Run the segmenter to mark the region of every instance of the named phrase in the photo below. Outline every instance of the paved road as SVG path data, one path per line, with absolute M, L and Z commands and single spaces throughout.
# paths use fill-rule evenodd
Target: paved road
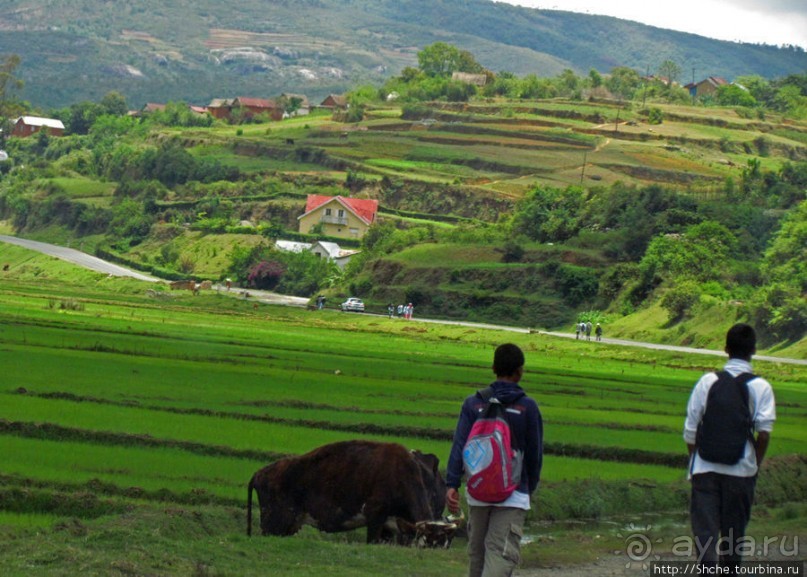
M 103 260 L 77 250 L 0 234 L 0 241 L 14 244 L 68 261 L 90 269 L 116 276 L 126 276 L 150 282 L 157 282 L 162 280 Z M 304 307 L 308 305 L 309 299 L 256 290 L 232 289 L 228 291 L 222 285 L 215 285 L 215 289 L 221 292 L 228 292 L 234 296 L 265 303 Z M 521 333 L 534 333 L 563 338 L 575 338 L 574 333 L 567 333 L 535 330 L 526 328 L 468 322 L 415 318 L 415 322 L 432 323 L 463 326 L 491 330 L 498 330 Z M 657 350 L 676 351 L 695 354 L 722 356 L 726 354 L 722 351 L 642 342 L 619 339 L 603 338 L 602 342 L 606 344 L 647 348 Z M 760 355 L 756 355 L 753 359 L 758 360 L 791 364 L 807 365 L 807 359 L 792 359 Z
M 5 235 L 0 235 L 0 242 L 5 242 L 43 253 L 78 265 L 88 269 L 114 276 L 129 277 L 150 282 L 167 282 L 162 279 L 121 266 L 109 262 L 83 252 L 73 249 L 36 241 Z M 231 289 L 227 291 L 226 287 L 217 285 L 215 289 L 223 292 L 228 292 L 236 297 L 246 298 L 260 302 L 290 306 L 307 306 L 309 299 L 256 290 Z
M 645 348 L 656 350 L 674 351 L 695 354 L 710 355 L 724 357 L 725 351 L 642 342 L 623 339 L 616 339 L 603 337 L 601 343 L 608 344 Z M 421 322 L 447 324 L 476 328 L 507 331 L 521 333 L 533 333 L 562 338 L 576 339 L 575 333 L 567 333 L 529 329 L 521 327 L 511 327 L 479 323 L 425 319 L 413 319 Z M 759 360 L 807 366 L 807 360 L 801 359 L 794 359 L 761 355 L 755 355 L 753 360 Z M 597 342 L 592 338 L 591 343 Z
M 157 282 L 161 279 L 120 266 L 106 261 L 78 250 L 68 248 L 41 242 L 4 235 L 0 235 L 0 241 L 37 251 L 79 265 L 83 267 L 113 276 L 121 276 L 130 277 L 149 282 Z

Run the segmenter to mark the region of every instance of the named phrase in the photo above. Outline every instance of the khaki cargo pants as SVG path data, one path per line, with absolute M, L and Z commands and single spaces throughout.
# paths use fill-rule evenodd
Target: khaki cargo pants
M 469 513 L 468 524 L 468 553 L 470 561 L 469 577 L 510 577 L 520 561 L 520 543 L 527 511 L 515 508 L 501 507 L 472 506 Z

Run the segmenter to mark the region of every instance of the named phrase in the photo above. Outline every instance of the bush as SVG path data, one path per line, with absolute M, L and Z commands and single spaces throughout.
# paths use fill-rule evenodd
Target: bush
M 248 277 L 248 286 L 258 289 L 273 290 L 279 282 L 285 271 L 285 268 L 282 263 L 275 261 L 262 261 L 250 269 Z
M 648 123 L 652 125 L 659 125 L 663 123 L 663 113 L 661 109 L 653 107 L 649 109 L 648 114 Z
M 796 340 L 803 338 L 807 329 L 807 304 L 797 288 L 780 283 L 775 283 L 765 287 L 757 296 L 753 306 L 753 313 L 756 323 L 766 328 L 769 335 L 777 339 Z
M 507 263 L 520 262 L 523 258 L 525 252 L 523 247 L 516 240 L 510 239 L 504 245 L 502 253 L 502 262 Z
M 674 322 L 683 318 L 700 299 L 700 290 L 696 283 L 689 281 L 684 281 L 666 292 L 660 303 L 663 308 L 668 311 L 670 321 Z

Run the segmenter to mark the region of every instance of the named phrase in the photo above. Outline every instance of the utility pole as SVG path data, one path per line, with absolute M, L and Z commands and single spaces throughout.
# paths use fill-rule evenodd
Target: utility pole
M 647 91 L 647 89 L 649 81 L 649 64 L 647 67 L 647 71 L 645 77 L 644 91 L 643 96 L 642 108 L 646 107 L 645 106 Z
M 583 165 L 582 165 L 580 181 L 580 185 L 582 188 L 584 179 L 587 159 L 587 151 L 584 151 Z

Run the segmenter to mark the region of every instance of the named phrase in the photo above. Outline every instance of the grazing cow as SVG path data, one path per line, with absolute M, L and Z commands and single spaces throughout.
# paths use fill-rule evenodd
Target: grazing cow
M 326 532 L 341 532 L 367 526 L 367 543 L 390 541 L 395 535 L 399 544 L 418 542 L 424 528 L 440 517 L 445 505 L 445 483 L 438 469 L 439 461 L 436 456 L 408 450 L 400 444 L 355 440 L 334 443 L 320 447 L 304 455 L 284 458 L 256 471 L 248 485 L 247 534 L 252 535 L 252 491 L 257 492 L 260 509 L 260 526 L 263 535 L 290 536 L 307 524 Z
M 194 291 L 196 286 L 196 282 L 192 280 L 188 280 L 184 281 L 174 281 L 169 284 L 171 290 L 189 290 Z

